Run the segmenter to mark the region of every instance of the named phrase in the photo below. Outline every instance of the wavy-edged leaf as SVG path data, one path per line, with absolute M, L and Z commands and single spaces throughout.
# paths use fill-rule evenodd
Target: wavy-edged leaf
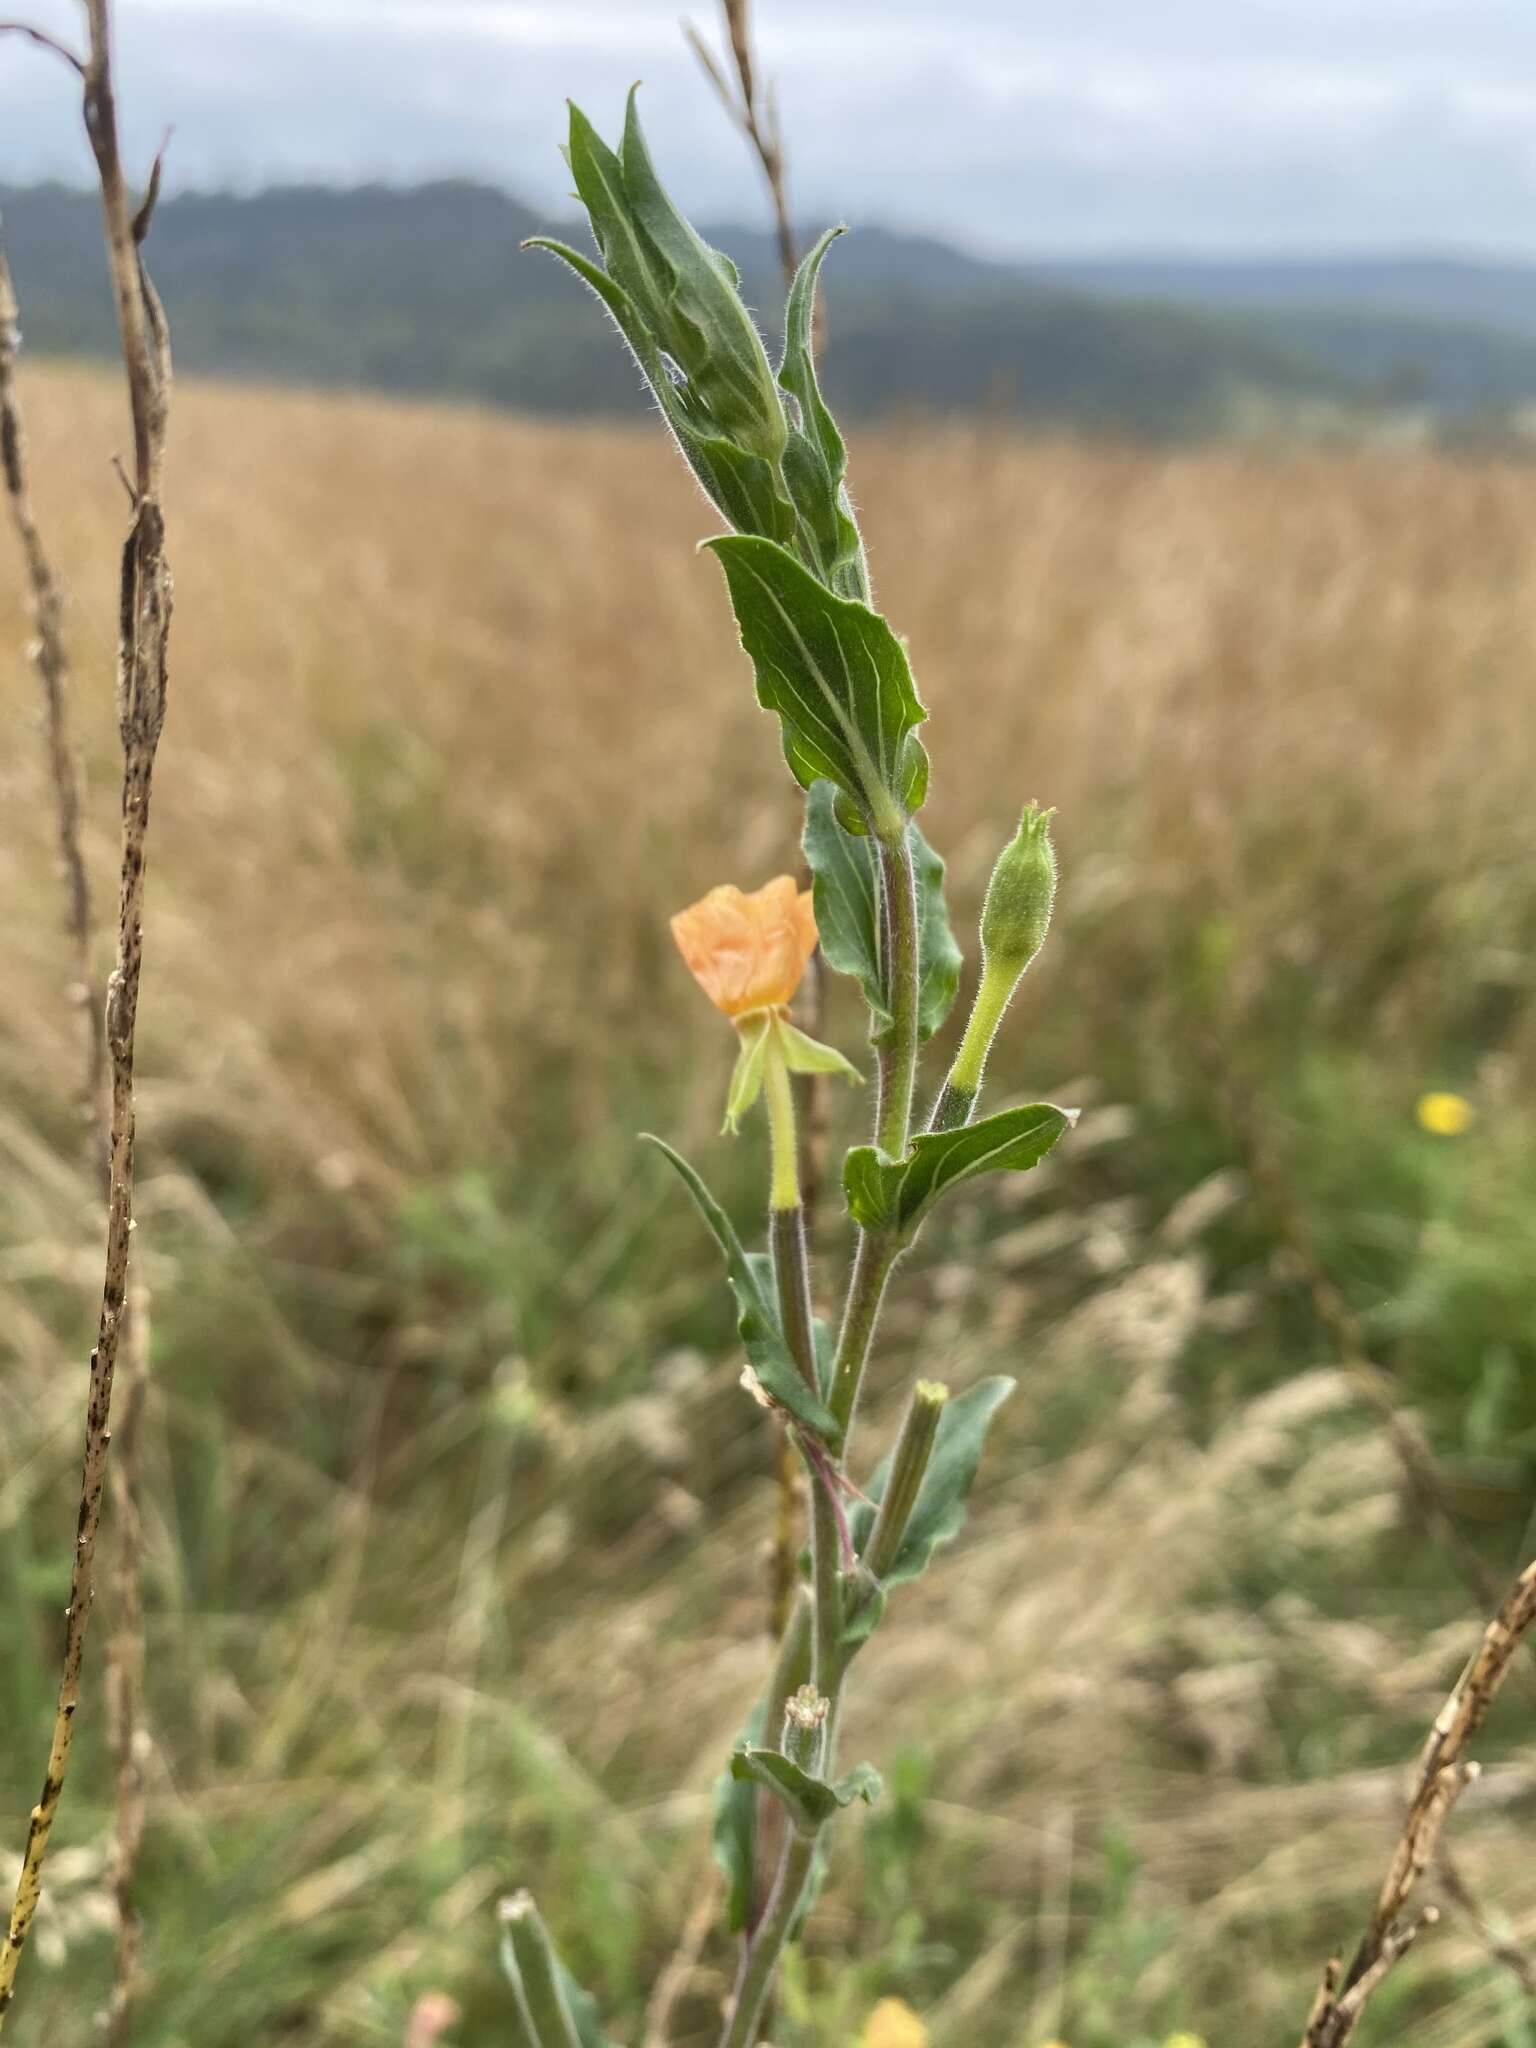
M 775 1749 L 747 1746 L 733 1752 L 730 1768 L 733 1776 L 754 1783 L 773 1793 L 782 1802 L 796 1826 L 805 1834 L 818 1830 L 831 1816 L 857 1799 L 873 1805 L 881 1793 L 880 1775 L 867 1763 L 856 1766 L 833 1784 L 806 1771 Z
M 646 1132 L 642 1137 L 665 1157 L 684 1182 L 724 1254 L 728 1279 L 738 1307 L 738 1329 L 750 1363 L 766 1394 L 819 1437 L 835 1440 L 839 1429 L 829 1409 L 802 1377 L 784 1340 L 774 1308 L 770 1262 L 747 1255 L 732 1224 L 693 1167 L 660 1138 Z
M 724 569 L 743 644 L 755 667 L 758 702 L 780 718 L 784 752 L 794 775 L 807 789 L 821 776 L 835 783 L 862 811 L 879 837 L 895 836 L 905 822 L 912 783 L 912 734 L 928 715 L 915 692 L 905 651 L 883 617 L 860 602 L 835 596 L 780 545 L 754 536 L 732 535 L 707 541 Z
M 815 914 L 823 952 L 833 970 L 857 978 L 871 1014 L 871 1038 L 879 1045 L 893 1029 L 881 958 L 878 863 L 871 841 L 848 832 L 837 817 L 837 793 L 833 784 L 819 780 L 808 792 L 802 846 L 812 877 Z M 945 1022 L 958 990 L 963 958 L 950 927 L 944 893 L 945 864 L 914 824 L 910 830 L 919 919 L 919 1038 L 926 1042 Z
M 1003 1375 L 986 1378 L 946 1403 L 938 1423 L 933 1449 L 895 1562 L 881 1582 L 882 1591 L 917 1578 L 926 1569 L 936 1549 L 955 1539 L 963 1526 L 966 1505 L 978 1471 L 988 1430 L 998 1409 L 1015 1390 L 1016 1381 Z M 867 1486 L 870 1504 L 857 1503 L 850 1520 L 856 1549 L 865 1550 L 890 1476 L 891 1459 L 885 1459 Z
M 850 1215 L 865 1228 L 911 1231 L 942 1193 L 961 1182 L 995 1171 L 1025 1171 L 1037 1165 L 1076 1121 L 1077 1112 L 1044 1103 L 1012 1108 L 956 1129 L 916 1135 L 905 1160 L 892 1160 L 870 1146 L 852 1148 L 844 1163 L 844 1188 Z

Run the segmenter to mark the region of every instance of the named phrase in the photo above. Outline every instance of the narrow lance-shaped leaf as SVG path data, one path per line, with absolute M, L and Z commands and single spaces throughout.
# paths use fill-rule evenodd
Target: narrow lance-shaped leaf
M 961 1128 L 915 1136 L 905 1160 L 891 1160 L 869 1145 L 852 1149 L 845 1160 L 844 1187 L 850 1215 L 865 1228 L 912 1231 L 939 1196 L 952 1186 L 993 1171 L 1026 1171 L 1039 1163 L 1076 1120 L 1077 1112 L 1044 1103 L 1011 1108 Z
M 995 1413 L 1016 1388 L 1011 1377 L 994 1375 L 948 1401 L 939 1420 L 934 1447 L 897 1556 L 881 1582 L 885 1589 L 919 1578 L 937 1549 L 954 1540 L 963 1526 L 966 1504 L 977 1474 L 987 1433 Z M 889 1458 L 878 1469 L 867 1488 L 870 1504 L 858 1503 L 851 1518 L 852 1537 L 861 1555 L 867 1545 L 890 1474 Z
M 803 850 L 812 875 L 815 914 L 823 952 L 833 970 L 857 978 L 871 1014 L 871 1036 L 878 1045 L 890 1034 L 892 1024 L 882 962 L 878 868 L 871 842 L 848 832 L 837 819 L 834 785 L 818 780 L 807 795 Z M 958 990 L 963 958 L 950 927 L 943 889 L 945 865 L 914 824 L 910 829 L 919 918 L 919 1039 L 926 1042 L 945 1022 Z
M 636 90 L 631 89 L 619 158 L 626 200 L 637 229 L 672 273 L 662 338 L 684 370 L 704 412 L 731 441 L 775 461 L 783 448 L 787 424 L 761 338 L 738 292 L 734 266 L 704 242 L 667 195 L 652 163 L 639 120 Z
M 557 255 L 598 297 L 618 327 L 655 396 L 665 422 L 705 494 L 737 530 L 788 541 L 795 534 L 796 514 L 768 461 L 702 426 L 687 402 L 687 394 L 669 374 L 650 331 L 635 302 L 609 274 L 583 254 L 553 237 L 535 236 L 522 246 Z
M 726 1879 L 726 1922 L 729 1933 L 741 1932 L 747 1925 L 752 1909 L 755 1872 L 756 1796 L 752 1780 L 738 1776 L 727 1763 L 715 1783 L 712 1837 L 713 1857 Z M 754 1707 L 737 1748 L 746 1749 L 761 1746 L 767 1704 L 761 1698 Z
M 839 1432 L 834 1416 L 802 1376 L 787 1347 L 773 1308 L 767 1262 L 757 1263 L 744 1251 L 733 1225 L 695 1170 L 665 1142 L 650 1134 L 642 1134 L 665 1157 L 684 1182 L 724 1254 L 729 1282 L 739 1311 L 739 1333 L 754 1373 L 766 1393 L 818 1437 L 835 1441 Z
M 779 717 L 786 760 L 804 788 L 824 777 L 837 785 L 878 837 L 896 838 L 926 788 L 926 757 L 913 732 L 928 715 L 915 692 L 905 651 L 884 619 L 864 604 L 834 595 L 783 548 L 753 536 L 723 536 L 707 543 L 722 563 L 745 650 L 754 662 L 759 704 Z
M 863 544 L 845 487 L 846 447 L 820 391 L 814 363 L 813 338 L 815 304 L 820 267 L 831 243 L 846 230 L 838 225 L 826 231 L 800 265 L 790 291 L 786 310 L 784 351 L 778 375 L 779 384 L 795 398 L 800 420 L 790 433 L 782 459 L 784 475 L 802 524 L 802 542 L 822 577 L 838 594 L 868 602 L 870 594 Z

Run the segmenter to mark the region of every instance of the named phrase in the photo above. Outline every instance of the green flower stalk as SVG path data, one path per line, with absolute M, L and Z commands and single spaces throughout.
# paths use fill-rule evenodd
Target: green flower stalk
M 946 1385 L 920 1380 L 915 1386 L 893 1458 L 891 1470 L 865 1552 L 865 1565 L 878 1583 L 894 1568 L 925 1480 L 941 1420 L 950 1397 Z
M 514 2010 L 523 2035 L 523 2048 L 581 2048 L 581 2041 L 562 1980 L 563 1973 L 531 1893 L 522 1891 L 501 1902 L 503 1967 L 514 1993 Z
M 1018 831 L 996 861 L 981 916 L 982 971 L 965 1032 L 929 1125 L 937 1133 L 969 1123 L 982 1085 L 986 1062 L 1007 1009 L 1022 978 L 1042 948 L 1051 922 L 1057 882 L 1057 863 L 1048 827 L 1055 812 L 1032 803 L 1025 806 Z
M 602 263 L 546 241 L 601 297 L 638 359 L 688 463 L 733 530 L 707 543 L 721 565 L 761 707 L 776 719 L 785 763 L 806 795 L 805 854 L 811 890 L 782 875 L 753 893 L 718 886 L 671 921 L 686 966 L 738 1035 L 724 1124 L 734 1134 L 761 1099 L 767 1125 L 767 1256 L 747 1247 L 697 1171 L 657 1138 L 722 1250 L 752 1395 L 777 1416 L 807 1467 L 812 1508 L 807 1583 L 717 1794 L 715 1850 L 728 1878 L 728 1926 L 742 1937 L 737 1980 L 719 2048 L 756 2048 L 778 1965 L 813 1904 L 837 1814 L 880 1790 L 869 1765 L 836 1775 L 840 1709 L 849 1666 L 900 1585 L 918 1577 L 959 1530 L 991 1420 L 1013 1382 L 987 1379 L 955 1396 L 927 1379 L 915 1387 L 894 1455 L 859 1487 L 850 1459 L 861 1390 L 877 1355 L 880 1314 L 893 1273 L 926 1217 L 956 1186 L 985 1174 L 1030 1170 L 1070 1127 L 1071 1113 L 1034 1103 L 971 1122 L 987 1055 L 1014 989 L 1046 935 L 1056 874 L 1045 814 L 1030 807 L 993 877 L 982 922 L 983 972 L 972 1017 L 930 1130 L 913 1129 L 922 1048 L 946 1022 L 963 967 L 944 904 L 944 864 L 915 826 L 930 771 L 917 731 L 926 719 L 904 644 L 871 602 L 864 552 L 845 488 L 845 447 L 817 387 L 809 335 L 818 268 L 837 231 L 824 235 L 793 281 L 776 379 L 736 289 L 734 270 L 683 222 L 656 179 L 631 99 L 622 143 L 612 152 L 573 109 L 569 156 Z M 833 1072 L 861 1079 L 845 1055 L 799 1031 L 789 1010 L 819 934 L 828 966 L 862 995 L 876 1078 L 870 1140 L 847 1151 L 841 1179 L 856 1234 L 835 1347 L 820 1342 L 801 1199 L 792 1074 Z

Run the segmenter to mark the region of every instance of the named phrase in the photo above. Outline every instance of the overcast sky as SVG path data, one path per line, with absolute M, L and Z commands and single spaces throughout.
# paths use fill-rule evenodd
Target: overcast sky
M 1449 245 L 1536 255 L 1536 0 L 755 0 L 761 46 L 780 93 L 797 209 L 805 218 L 883 219 L 994 250 L 1325 250 Z M 611 134 L 629 81 L 641 77 L 656 156 L 684 203 L 712 218 L 749 214 L 759 203 L 737 140 L 706 96 L 679 34 L 677 0 L 118 0 L 120 64 L 130 138 L 145 157 L 163 125 L 175 126 L 171 173 L 179 184 L 238 185 L 303 178 L 343 181 L 466 173 L 505 185 L 543 207 L 563 206 L 567 182 L 556 152 L 568 93 Z M 73 93 L 34 50 L 0 44 L 0 182 L 84 174 Z M 75 0 L 31 0 L 30 18 L 74 33 Z M 714 31 L 714 0 L 690 0 L 693 19 Z

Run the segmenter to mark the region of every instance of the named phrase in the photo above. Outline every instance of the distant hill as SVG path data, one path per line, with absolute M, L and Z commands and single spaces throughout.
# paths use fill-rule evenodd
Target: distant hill
M 1482 326 L 1536 338 L 1536 266 L 1446 255 L 1271 260 L 1162 258 L 1154 256 L 1073 259 L 1027 266 L 1029 272 L 1068 288 L 1120 299 L 1162 299 L 1189 306 L 1245 311 L 1353 309 L 1439 325 Z
M 987 262 L 939 241 L 871 227 L 849 235 L 830 258 L 827 382 L 835 401 L 853 413 L 992 411 L 1083 428 L 1170 435 L 1220 428 L 1256 399 L 1273 408 L 1367 409 L 1409 404 L 1450 412 L 1536 401 L 1536 270 L 1445 262 L 1294 266 L 1143 261 L 1017 265 Z M 154 273 L 172 312 L 177 360 L 188 371 L 477 398 L 548 413 L 635 412 L 642 404 L 636 375 L 579 286 L 549 258 L 519 253 L 520 240 L 547 223 L 506 193 L 465 181 L 401 189 L 288 187 L 248 196 L 181 194 L 163 201 L 153 234 Z M 0 192 L 30 347 L 45 353 L 96 354 L 112 346 L 95 199 L 53 186 Z M 782 292 L 768 235 L 728 225 L 705 230 L 741 264 L 748 296 L 770 325 Z

